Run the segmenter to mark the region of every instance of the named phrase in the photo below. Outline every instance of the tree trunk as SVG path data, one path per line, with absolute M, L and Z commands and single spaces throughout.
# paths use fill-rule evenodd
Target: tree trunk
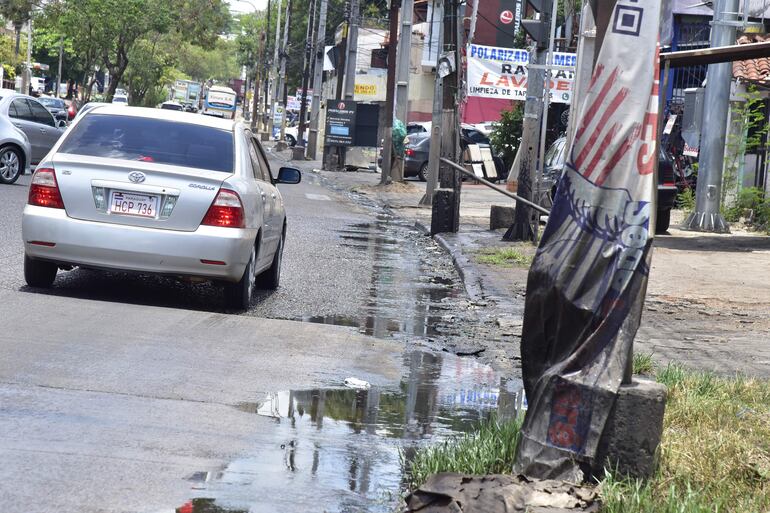
M 21 26 L 16 25 L 18 26 L 15 26 L 15 39 L 14 62 L 18 62 L 19 55 L 20 51 L 20 34 Z

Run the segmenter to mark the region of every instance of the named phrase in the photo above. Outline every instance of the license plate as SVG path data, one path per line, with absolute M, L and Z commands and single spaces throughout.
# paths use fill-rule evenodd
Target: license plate
M 138 216 L 143 217 L 156 217 L 159 201 L 159 197 L 155 195 L 148 195 L 115 191 L 111 193 L 110 212 L 114 214 Z

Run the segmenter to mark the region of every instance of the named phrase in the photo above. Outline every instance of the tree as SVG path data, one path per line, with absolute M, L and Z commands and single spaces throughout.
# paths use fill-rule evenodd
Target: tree
M 31 14 L 33 6 L 32 0 L 4 0 L 0 5 L 0 14 L 6 19 L 13 23 L 15 32 L 15 43 L 14 60 L 18 61 L 20 46 L 20 37 L 21 29 L 31 18 Z

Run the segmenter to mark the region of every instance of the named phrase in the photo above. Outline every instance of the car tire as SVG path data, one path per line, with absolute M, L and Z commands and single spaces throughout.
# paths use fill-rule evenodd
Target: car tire
M 0 149 L 0 183 L 9 185 L 15 183 L 23 172 L 23 157 L 18 149 L 11 146 L 5 146 Z
M 224 287 L 224 292 L 225 304 L 227 308 L 235 310 L 247 310 L 250 305 L 252 296 L 256 286 L 256 272 L 257 250 L 256 243 L 252 248 L 250 259 L 240 280 L 236 283 L 226 283 Z
M 285 231 L 281 237 L 270 268 L 259 275 L 257 279 L 259 288 L 267 290 L 277 290 L 280 284 L 280 277 L 285 237 Z
M 26 283 L 31 287 L 44 288 L 50 288 L 55 280 L 58 269 L 57 265 L 49 262 L 33 259 L 25 254 L 24 259 L 24 275 Z
M 428 162 L 425 162 L 420 168 L 418 174 L 419 179 L 424 182 L 428 181 L 427 180 L 428 172 Z
M 292 147 L 296 146 L 297 141 L 296 140 L 294 136 L 288 134 L 286 135 L 285 136 L 285 141 L 288 145 Z
M 655 232 L 657 234 L 663 234 L 667 232 L 670 226 L 671 209 L 667 209 L 665 210 L 660 210 L 657 212 Z

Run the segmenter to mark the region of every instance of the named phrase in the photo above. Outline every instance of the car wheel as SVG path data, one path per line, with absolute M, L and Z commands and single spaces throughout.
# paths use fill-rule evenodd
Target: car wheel
M 5 184 L 13 184 L 18 179 L 22 172 L 22 158 L 18 150 L 9 146 L 0 148 L 0 183 Z
M 662 234 L 667 232 L 670 225 L 670 220 L 671 212 L 670 208 L 665 210 L 659 210 L 657 213 L 655 232 L 657 234 Z
M 288 145 L 292 147 L 294 147 L 296 144 L 296 140 L 294 136 L 287 134 L 285 136 L 285 140 Z
M 419 179 L 424 182 L 427 181 L 428 171 L 428 162 L 425 162 L 420 168 L 418 174 Z
M 33 259 L 25 254 L 24 259 L 24 275 L 26 283 L 31 287 L 46 288 L 50 288 L 54 282 L 58 269 L 57 265 L 49 262 Z
M 270 268 L 258 276 L 258 285 L 260 289 L 275 290 L 280 286 L 280 274 L 281 270 L 283 249 L 284 248 L 285 232 L 281 237 L 274 256 L 273 262 Z
M 252 247 L 250 259 L 239 282 L 235 283 L 226 283 L 224 290 L 226 306 L 231 309 L 238 310 L 245 310 L 249 308 L 256 283 L 256 270 L 257 250 L 256 244 Z

